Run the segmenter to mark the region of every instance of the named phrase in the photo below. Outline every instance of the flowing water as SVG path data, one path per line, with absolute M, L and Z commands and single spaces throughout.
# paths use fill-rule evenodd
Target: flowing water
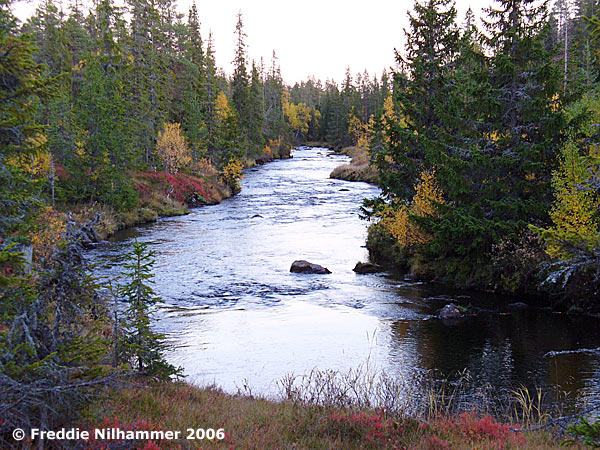
M 386 372 L 409 379 L 417 373 L 435 373 L 437 377 L 451 377 L 466 369 L 477 383 L 491 385 L 496 392 L 505 392 L 521 385 L 550 392 L 569 393 L 566 399 L 569 409 L 600 401 L 600 362 L 597 354 L 573 354 L 545 356 L 547 352 L 600 347 L 600 319 L 552 313 L 541 309 L 511 310 L 506 304 L 520 300 L 501 298 L 480 293 L 456 292 L 442 286 L 423 284 L 386 274 L 358 275 L 351 271 L 357 261 L 366 261 L 366 223 L 359 218 L 361 199 L 376 196 L 379 188 L 363 183 L 329 179 L 330 171 L 349 159 L 321 148 L 302 148 L 294 150 L 292 159 L 278 161 L 245 171 L 242 193 L 217 205 L 195 209 L 189 215 L 166 219 L 119 234 L 111 245 L 91 251 L 98 275 L 114 276 L 119 273 L 123 255 L 129 250 L 135 237 L 156 253 L 155 290 L 161 297 L 157 328 L 166 334 L 173 348 L 167 356 L 172 363 L 183 367 L 188 379 L 199 384 L 214 383 L 233 393 L 246 384 L 255 393 L 269 395 L 278 394 L 277 381 L 290 374 L 303 375 L 314 369 L 347 371 L 368 363 L 369 370 Z M 448 325 L 437 318 L 437 311 L 452 300 L 482 308 L 476 315 Z M 290 264 L 298 258 L 327 266 L 333 273 L 329 275 L 290 274 Z

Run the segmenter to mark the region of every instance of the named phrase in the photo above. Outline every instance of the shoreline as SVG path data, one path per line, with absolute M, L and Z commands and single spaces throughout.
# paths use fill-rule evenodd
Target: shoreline
M 352 158 L 350 163 L 346 163 L 336 167 L 330 174 L 330 178 L 339 179 L 347 181 L 357 181 L 366 182 L 371 184 L 378 185 L 379 181 L 379 177 L 377 169 L 370 165 L 370 159 L 368 149 L 364 147 L 350 146 L 352 147 L 345 147 L 335 152 L 338 154 L 343 154 L 351 157 Z
M 557 448 L 565 438 L 553 429 L 524 432 L 518 430 L 539 425 L 547 420 L 546 416 L 532 417 L 523 421 L 498 419 L 490 415 L 471 412 L 430 412 L 428 416 L 418 417 L 391 414 L 384 409 L 375 409 L 352 404 L 344 406 L 320 404 L 300 400 L 292 396 L 271 400 L 242 393 L 228 394 L 216 387 L 199 387 L 185 381 L 159 382 L 142 379 L 137 386 L 106 391 L 106 401 L 97 401 L 89 411 L 101 419 L 86 424 L 90 429 L 112 427 L 124 430 L 169 431 L 182 431 L 180 440 L 138 441 L 136 448 L 220 448 L 296 448 L 395 449 L 399 448 L 426 449 L 515 448 L 526 449 Z M 222 430 L 221 438 L 197 439 L 196 430 L 203 430 L 205 436 L 212 430 Z M 573 443 L 568 448 L 586 448 L 580 443 Z M 188 439 L 189 429 L 194 430 Z
M 109 206 L 96 203 L 88 204 L 74 204 L 58 205 L 57 210 L 68 217 L 73 219 L 81 226 L 92 225 L 94 232 L 89 234 L 89 241 L 83 243 L 90 248 L 109 239 L 117 233 L 144 224 L 153 223 L 162 218 L 180 216 L 189 214 L 191 208 L 216 205 L 236 194 L 221 178 L 217 171 L 213 169 L 197 175 L 191 175 L 184 172 L 176 174 L 167 174 L 160 172 L 139 172 L 132 174 L 135 189 L 140 196 L 138 206 L 132 210 L 121 212 Z M 290 149 L 283 152 L 243 160 L 244 169 L 260 166 L 279 159 L 288 159 L 292 157 Z

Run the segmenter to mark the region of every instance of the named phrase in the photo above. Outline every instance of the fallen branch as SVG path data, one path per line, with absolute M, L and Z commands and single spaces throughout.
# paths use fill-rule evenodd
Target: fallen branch
M 537 431 L 551 427 L 558 424 L 563 428 L 565 423 L 570 423 L 574 422 L 574 419 L 578 419 L 583 416 L 599 409 L 600 409 L 600 404 L 597 404 L 577 413 L 552 419 L 545 424 L 536 427 L 525 429 L 521 429 L 512 427 L 508 427 L 511 431 L 518 432 L 530 432 Z
M 552 351 L 548 352 L 543 356 L 546 357 L 554 357 L 559 355 L 572 354 L 584 353 L 587 354 L 600 354 L 600 347 L 593 349 L 580 349 L 576 350 L 558 351 Z

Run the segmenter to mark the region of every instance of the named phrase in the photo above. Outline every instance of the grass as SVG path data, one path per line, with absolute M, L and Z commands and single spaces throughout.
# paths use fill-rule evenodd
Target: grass
M 182 382 L 166 383 L 142 380 L 138 386 L 107 393 L 107 400 L 98 401 L 93 411 L 101 420 L 88 424 L 89 428 L 117 426 L 123 429 L 180 430 L 184 438 L 189 428 L 224 430 L 224 438 L 220 440 L 139 441 L 136 448 L 190 449 L 194 448 L 243 449 L 540 449 L 557 448 L 566 442 L 566 436 L 544 429 L 528 432 L 514 431 L 548 423 L 549 415 L 542 407 L 542 392 L 537 390 L 532 396 L 525 388 L 516 389 L 501 401 L 495 400 L 491 386 L 474 389 L 475 382 L 465 373 L 459 374 L 455 380 L 431 382 L 432 377 L 419 376 L 409 379 L 394 377 L 372 369 L 368 363 L 347 372 L 314 370 L 304 376 L 288 376 L 279 381 L 280 395 L 277 400 L 253 396 L 247 386 L 236 395 L 227 394 L 215 386 L 198 387 Z M 465 394 L 478 397 L 477 407 L 464 405 Z M 565 447 L 576 449 L 586 448 L 581 442 L 570 442 Z
M 378 174 L 377 169 L 369 164 L 370 160 L 367 148 L 354 146 L 344 148 L 341 152 L 352 157 L 351 163 L 341 165 L 337 167 L 331 172 L 330 177 L 350 181 L 362 181 L 374 184 L 378 184 Z
M 182 382 L 168 383 L 151 382 L 145 387 L 130 388 L 110 393 L 109 400 L 98 405 L 98 411 L 105 419 L 92 427 L 118 426 L 123 429 L 168 430 L 180 430 L 185 438 L 187 428 L 224 429 L 224 439 L 138 442 L 136 448 L 186 449 L 209 448 L 238 449 L 504 449 L 537 449 L 558 448 L 563 439 L 548 431 L 518 433 L 511 430 L 507 424 L 499 422 L 491 416 L 467 412 L 457 415 L 440 414 L 426 419 L 396 416 L 383 409 L 371 409 L 323 405 L 290 399 L 275 401 L 241 395 L 229 395 L 214 387 L 198 388 Z M 576 449 L 585 448 L 582 444 L 574 443 L 568 447 Z M 100 443 L 93 443 L 89 448 L 102 448 Z

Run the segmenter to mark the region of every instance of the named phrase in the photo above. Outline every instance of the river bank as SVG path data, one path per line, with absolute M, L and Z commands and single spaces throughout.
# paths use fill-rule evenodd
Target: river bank
M 117 232 L 139 225 L 155 222 L 160 218 L 179 216 L 189 214 L 191 208 L 219 204 L 222 200 L 232 197 L 236 193 L 210 163 L 197 168 L 194 174 L 187 172 L 172 174 L 160 172 L 137 172 L 130 175 L 134 189 L 138 195 L 138 206 L 126 211 L 118 211 L 112 206 L 96 203 L 58 205 L 57 211 L 81 224 L 92 223 L 96 236 L 91 237 L 91 244 L 108 239 Z M 251 168 L 277 160 L 291 158 L 291 149 L 286 147 L 270 149 L 257 156 L 245 158 L 242 162 L 243 168 Z
M 183 439 L 168 441 L 140 440 L 135 448 L 146 449 L 186 449 L 199 448 L 254 449 L 295 448 L 342 449 L 468 449 L 476 448 L 535 449 L 558 448 L 567 437 L 548 430 L 520 433 L 512 429 L 521 429 L 524 424 L 499 422 L 491 416 L 468 413 L 452 415 L 440 413 L 429 418 L 412 418 L 389 415 L 386 411 L 354 407 L 323 406 L 291 399 L 275 401 L 246 394 L 231 395 L 213 387 L 201 388 L 182 382 L 163 383 L 151 382 L 144 386 L 111 391 L 107 398 L 92 407 L 92 411 L 101 417 L 100 421 L 89 424 L 90 428 L 117 427 L 124 430 L 166 431 L 179 430 Z M 209 435 L 220 430 L 222 439 L 186 439 L 190 428 Z M 564 448 L 581 449 L 586 447 L 579 443 L 570 443 Z M 100 448 L 103 442 L 96 442 L 90 448 Z M 529 424 L 538 423 L 532 413 Z
M 555 313 L 543 308 L 511 306 L 524 298 L 448 288 L 445 284 L 419 282 L 385 272 L 360 276 L 352 270 L 357 262 L 367 259 L 365 222 L 359 218 L 361 200 L 379 195 L 377 186 L 328 178 L 331 171 L 347 158 L 322 148 L 298 148 L 293 159 L 281 160 L 246 171 L 239 194 L 211 208 L 195 208 L 189 215 L 170 218 L 116 235 L 111 242 L 88 253 L 96 277 L 117 277 L 122 270 L 120 262 L 135 241 L 145 243 L 156 255 L 154 290 L 162 300 L 158 311 L 157 331 L 166 334 L 172 347 L 167 356 L 173 365 L 184 367 L 189 380 L 202 386 L 217 381 L 224 391 L 234 395 L 241 383 L 251 386 L 253 394 L 277 395 L 277 381 L 289 373 L 306 375 L 313 369 L 334 369 L 345 373 L 366 365 L 406 381 L 419 377 L 454 380 L 457 374 L 467 372 L 476 383 L 467 385 L 459 398 L 473 408 L 481 398 L 493 397 L 501 404 L 506 393 L 523 384 L 532 392 L 538 387 L 545 391 L 544 406 L 550 409 L 558 403 L 570 414 L 598 401 L 597 358 L 589 354 L 555 354 L 559 352 L 597 348 L 600 344 L 600 329 L 596 318 Z M 291 263 L 301 258 L 327 267 L 333 273 L 321 276 L 289 273 Z M 439 311 L 450 302 L 469 309 L 459 321 L 441 321 Z M 428 390 L 410 381 L 401 395 L 424 396 Z M 569 392 L 567 399 L 557 394 Z
M 361 181 L 373 184 L 378 184 L 379 178 L 377 169 L 370 164 L 370 158 L 368 149 L 364 147 L 351 146 L 339 150 L 339 153 L 347 155 L 352 158 L 351 162 L 343 164 L 337 167 L 331 172 L 330 177 L 335 179 L 339 179 L 349 181 Z

